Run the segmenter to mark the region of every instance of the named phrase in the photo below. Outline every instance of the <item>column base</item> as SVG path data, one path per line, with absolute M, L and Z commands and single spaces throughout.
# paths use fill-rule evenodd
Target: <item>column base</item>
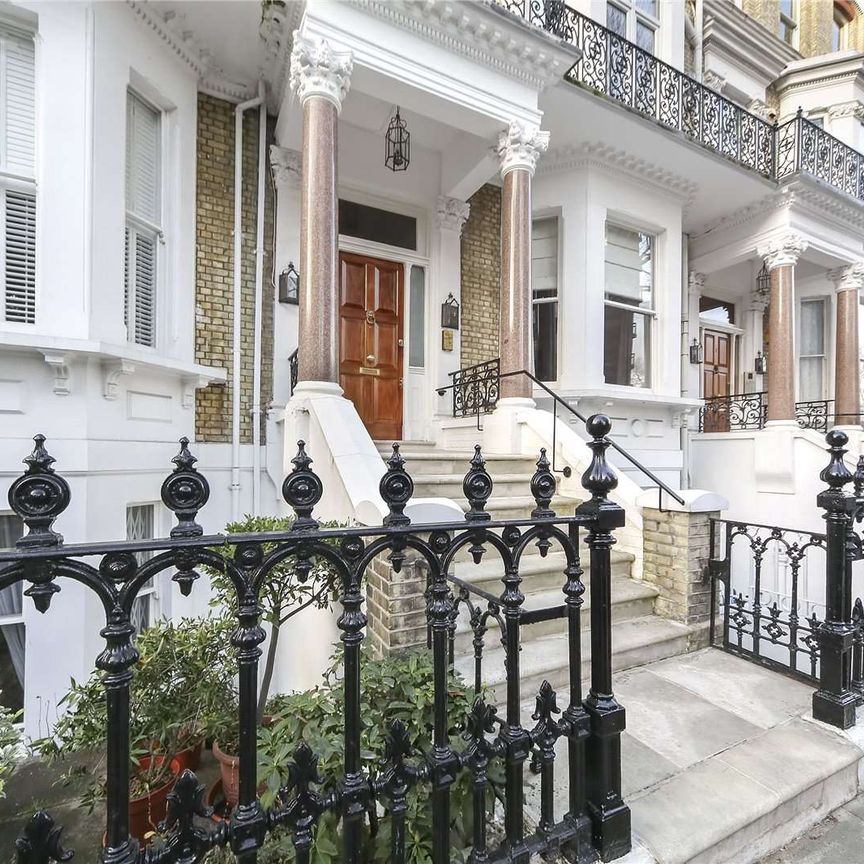
M 326 381 L 300 381 L 295 387 L 288 405 L 298 399 L 319 396 L 334 396 L 339 397 L 343 395 L 344 391 L 337 383 Z
M 818 690 L 813 694 L 812 703 L 813 718 L 843 730 L 850 728 L 856 724 L 856 708 L 859 700 L 854 692 L 848 691 L 838 695 L 822 690 Z
M 801 428 L 796 419 L 779 419 L 775 420 L 766 420 L 764 426 L 765 429 L 777 430 L 779 431 L 784 430 L 793 431 Z

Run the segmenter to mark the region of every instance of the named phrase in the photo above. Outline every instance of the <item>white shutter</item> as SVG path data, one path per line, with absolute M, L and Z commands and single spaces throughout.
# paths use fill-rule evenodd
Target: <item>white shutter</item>
M 0 166 L 8 171 L 28 177 L 34 176 L 35 132 L 35 56 L 33 40 L 0 29 L 0 98 L 0 124 L 4 138 L 0 146 Z
M 6 189 L 5 195 L 5 255 L 4 266 L 5 320 L 11 322 L 30 324 L 35 323 L 36 281 L 36 199 L 34 194 Z
M 139 345 L 154 346 L 155 314 L 156 263 L 156 239 L 139 231 L 135 234 L 134 335 L 134 341 Z
M 126 188 L 127 210 L 142 219 L 154 224 L 159 223 L 159 113 L 133 94 L 129 93 L 127 108 Z

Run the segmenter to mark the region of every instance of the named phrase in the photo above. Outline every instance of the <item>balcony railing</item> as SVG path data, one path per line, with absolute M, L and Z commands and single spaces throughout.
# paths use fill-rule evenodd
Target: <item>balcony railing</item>
M 699 432 L 725 432 L 739 430 L 754 430 L 764 428 L 767 416 L 767 394 L 762 392 L 707 398 L 700 412 Z M 832 423 L 836 425 L 859 424 L 861 416 L 849 417 L 835 416 L 833 409 L 834 399 L 801 401 L 795 404 L 795 419 L 801 428 L 822 432 L 826 432 Z
M 494 0 L 510 12 L 579 48 L 581 58 L 566 74 L 565 79 L 624 106 L 765 177 L 777 181 L 799 172 L 806 173 L 864 202 L 864 156 L 804 118 L 799 108 L 798 116 L 778 127 L 741 107 L 569 6 L 562 0 Z

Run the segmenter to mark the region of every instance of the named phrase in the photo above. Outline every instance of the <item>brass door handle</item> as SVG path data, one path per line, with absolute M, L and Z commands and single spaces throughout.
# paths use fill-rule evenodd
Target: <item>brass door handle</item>
M 369 365 L 375 364 L 376 358 L 374 354 L 368 354 L 366 357 L 366 363 Z

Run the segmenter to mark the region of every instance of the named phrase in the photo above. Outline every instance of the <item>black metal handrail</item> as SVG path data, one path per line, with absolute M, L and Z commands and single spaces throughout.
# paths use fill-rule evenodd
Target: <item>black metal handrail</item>
M 404 864 L 408 851 L 405 840 L 409 795 L 422 791 L 430 797 L 431 823 L 428 838 L 433 864 L 451 862 L 451 786 L 465 776 L 473 788 L 472 857 L 509 862 L 568 851 L 576 860 L 613 859 L 630 851 L 629 812 L 620 795 L 620 738 L 625 712 L 612 695 L 611 586 L 613 531 L 624 524 L 624 509 L 607 499 L 616 479 L 606 461 L 610 422 L 597 414 L 587 424 L 593 461 L 582 482 L 590 498 L 571 516 L 558 516 L 549 508 L 556 483 L 542 452 L 529 487 L 537 507 L 524 519 L 492 520 L 485 508 L 494 488 L 478 446 L 463 483 L 470 507 L 462 520 L 414 526 L 405 513 L 414 485 L 396 443 L 378 488 L 389 512 L 379 527 L 324 528 L 313 514 L 325 491 L 302 441 L 282 486 L 283 497 L 295 515 L 287 531 L 205 536 L 197 520 L 211 493 L 185 438 L 162 487 L 161 499 L 177 520 L 168 538 L 65 545 L 53 524 L 69 507 L 72 492 L 38 435 L 25 472 L 12 483 L 7 499 L 28 530 L 13 549 L 0 550 L 0 588 L 26 582 L 25 594 L 41 613 L 62 600 L 70 580 L 94 594 L 103 606 L 105 647 L 96 660 L 105 688 L 106 822 L 102 856 L 104 864 L 194 864 L 214 849 L 229 847 L 242 860 L 253 860 L 267 838 L 280 827 L 290 834 L 298 862 L 308 862 L 318 826 L 327 815 L 341 821 L 342 862 L 363 860 L 365 819 L 389 820 L 392 864 Z M 188 596 L 205 573 L 219 572 L 234 589 L 236 624 L 230 639 L 237 661 L 236 693 L 224 695 L 234 707 L 238 739 L 239 802 L 223 821 L 210 822 L 205 787 L 191 769 L 183 770 L 172 787 L 157 841 L 143 850 L 129 832 L 130 769 L 130 686 L 139 657 L 131 615 L 137 597 L 150 581 L 165 573 Z M 266 640 L 260 599 L 267 582 L 287 562 L 308 573 L 315 566 L 326 567 L 338 586 L 344 662 L 341 679 L 344 748 L 337 776 L 324 781 L 318 770 L 319 754 L 302 741 L 281 766 L 288 780 L 266 810 L 259 796 L 257 749 L 260 645 Z M 363 589 L 369 566 L 384 557 L 398 574 L 409 553 L 426 561 L 432 577 L 425 613 L 430 626 L 434 692 L 429 749 L 410 746 L 417 731 L 394 719 L 380 733 L 387 746 L 382 762 L 371 764 L 362 752 L 362 669 L 368 661 L 361 647 L 368 631 Z M 448 647 L 454 604 L 447 569 L 462 548 L 478 563 L 485 553 L 501 562 L 503 591 L 498 599 L 506 644 L 506 715 L 500 718 L 481 693 L 467 716 L 453 718 Z M 520 571 L 526 550 L 537 545 L 543 553 L 554 545 L 562 551 L 569 665 L 567 705 L 561 713 L 548 681 L 539 688 L 533 728 L 521 725 L 520 626 L 532 619 L 523 617 Z M 61 828 L 45 810 L 33 814 L 16 843 L 18 864 L 54 864 L 72 857 L 60 844 Z M 583 701 L 581 655 L 583 593 L 579 540 L 582 530 L 591 565 L 591 689 Z M 488 762 L 499 757 L 505 774 L 503 837 L 487 827 Z M 523 765 L 529 758 L 541 774 L 541 818 L 536 831 L 525 832 Z M 557 806 L 553 781 L 556 757 L 566 758 L 570 800 L 565 813 Z M 557 757 L 556 741 L 564 736 L 569 743 L 565 757 Z M 453 729 L 462 722 L 464 743 L 458 748 Z M 609 806 L 624 818 L 601 818 Z
M 298 382 L 299 368 L 299 347 L 288 356 L 290 383 L 290 395 L 293 395 Z
M 559 470 L 556 466 L 557 450 L 557 408 L 559 404 L 583 423 L 587 422 L 586 418 L 577 410 L 532 373 L 525 369 L 500 373 L 500 357 L 485 363 L 454 372 L 449 375 L 454 380 L 451 384 L 437 388 L 437 393 L 443 396 L 447 390 L 453 390 L 454 416 L 468 416 L 464 413 L 457 415 L 454 407 L 458 404 L 472 404 L 477 418 L 477 428 L 481 430 L 480 421 L 481 413 L 489 413 L 494 410 L 499 397 L 500 387 L 500 379 L 523 375 L 553 399 L 552 470 L 567 477 L 571 476 L 572 470 L 568 465 Z M 662 509 L 662 493 L 664 492 L 681 505 L 685 504 L 684 499 L 627 451 L 611 439 L 607 439 L 610 446 L 638 470 L 651 480 L 658 487 L 658 509 Z M 491 395 L 483 399 L 475 397 L 469 400 L 463 397 L 457 399 L 457 388 L 477 388 L 477 376 L 463 374 L 481 367 L 487 368 L 489 377 L 494 375 L 498 383 L 488 387 L 487 391 Z

